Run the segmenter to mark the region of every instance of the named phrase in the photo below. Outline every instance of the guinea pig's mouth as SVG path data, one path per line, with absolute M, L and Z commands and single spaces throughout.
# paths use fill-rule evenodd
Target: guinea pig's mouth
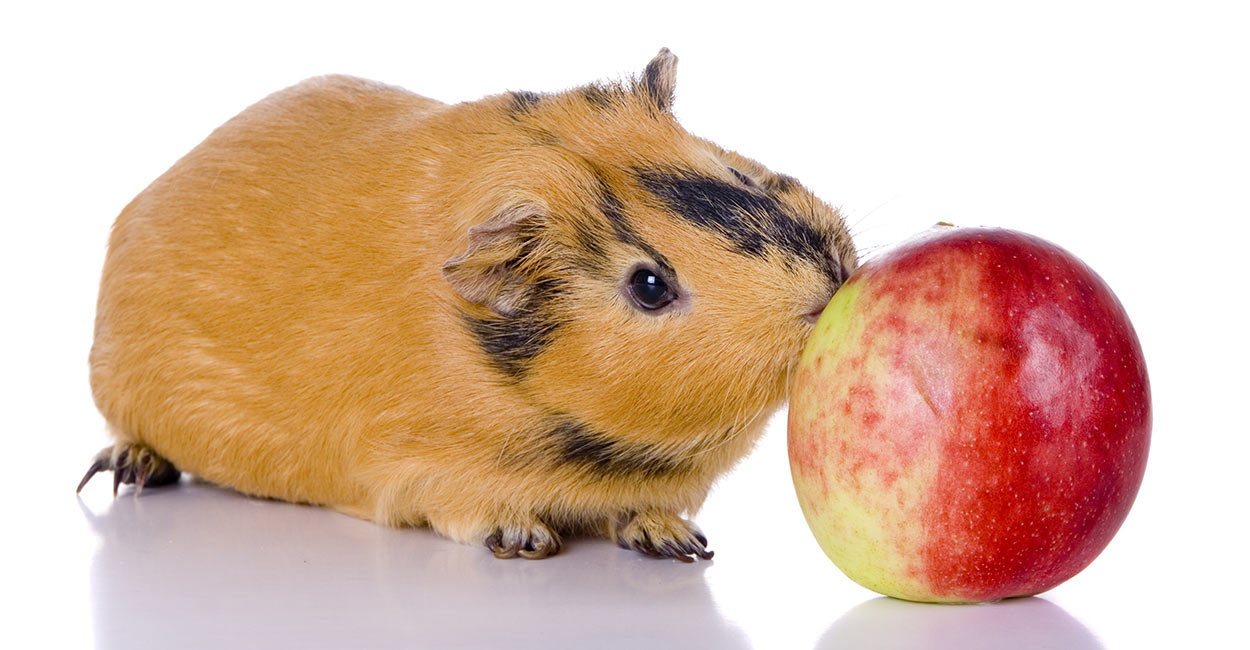
M 812 309 L 802 316 L 805 321 L 813 325 L 817 323 L 821 315 L 838 290 L 847 281 L 853 270 L 843 262 L 834 262 L 829 272 L 832 283 L 828 293 L 820 300 L 812 305 Z
M 840 283 L 834 286 L 834 290 L 830 292 L 820 300 L 811 304 L 811 309 L 806 313 L 802 317 L 806 322 L 813 325 L 817 323 L 821 315 L 829 303 L 832 299 L 834 294 Z
M 843 261 L 831 261 L 827 270 L 832 284 L 827 288 L 829 292 L 811 305 L 811 310 L 803 314 L 803 320 L 808 321 L 810 325 L 815 325 L 825 311 L 825 307 L 829 305 L 829 301 L 834 299 L 834 295 L 838 294 L 838 290 L 846 283 L 846 279 L 851 276 L 851 268 Z

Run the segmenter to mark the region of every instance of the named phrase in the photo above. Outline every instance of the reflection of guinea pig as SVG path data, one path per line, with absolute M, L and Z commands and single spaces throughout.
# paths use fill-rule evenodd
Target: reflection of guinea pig
M 96 514 L 84 508 L 84 515 L 99 539 L 89 573 L 96 649 L 155 647 L 163 639 L 181 650 L 237 648 L 644 648 L 669 645 L 684 637 L 714 650 L 750 649 L 746 634 L 719 611 L 703 568 L 639 562 L 600 543 L 581 547 L 575 561 L 501 571 L 486 554 L 411 531 L 379 531 L 361 522 L 284 504 L 255 504 L 207 485 L 190 483 L 171 494 L 144 493 L 142 499 L 121 499 Z M 466 612 L 489 612 L 488 624 Z M 629 612 L 628 626 L 622 626 L 622 612 Z
M 688 559 L 711 556 L 702 534 L 680 515 L 698 510 L 713 480 L 747 452 L 786 393 L 787 377 L 820 310 L 857 260 L 841 217 L 795 181 L 681 129 L 671 112 L 676 57 L 663 49 L 636 81 L 585 86 L 557 94 L 513 92 L 451 106 L 393 87 L 349 77 L 315 78 L 266 98 L 220 127 L 129 204 L 114 225 L 102 279 L 91 364 L 92 392 L 117 441 L 97 457 L 89 473 L 111 468 L 117 481 L 151 485 L 176 480 L 179 468 L 249 494 L 322 505 L 387 525 L 426 525 L 458 541 L 487 544 L 498 556 L 542 557 L 558 551 L 561 532 L 598 533 L 644 553 Z

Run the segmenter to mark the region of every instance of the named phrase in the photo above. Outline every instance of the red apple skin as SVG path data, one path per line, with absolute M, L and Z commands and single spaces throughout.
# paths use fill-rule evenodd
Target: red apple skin
M 974 602 L 1041 593 L 1079 573 L 1104 549 L 1127 516 L 1145 471 L 1151 428 L 1151 401 L 1144 356 L 1125 310 L 1101 278 L 1068 251 L 1036 237 L 1000 228 L 937 228 L 860 267 L 826 309 L 797 369 L 790 410 L 789 453 L 800 504 L 824 549 L 852 578 L 887 595 L 923 601 Z M 835 520 L 848 511 L 872 524 Z

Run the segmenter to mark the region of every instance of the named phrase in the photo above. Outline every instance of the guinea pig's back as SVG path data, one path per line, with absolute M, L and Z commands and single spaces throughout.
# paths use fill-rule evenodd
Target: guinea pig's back
M 224 124 L 131 202 L 114 224 L 101 283 L 91 364 L 92 393 L 119 441 L 144 443 L 182 469 L 246 492 L 297 501 L 346 504 L 356 502 L 355 486 L 341 474 L 349 469 L 359 430 L 372 425 L 363 414 L 384 413 L 394 400 L 396 373 L 417 373 L 402 359 L 436 347 L 429 320 L 442 318 L 437 310 L 441 263 L 452 227 L 428 216 L 440 213 L 422 180 L 435 177 L 437 145 L 422 125 L 447 106 L 400 89 L 349 77 L 320 77 L 273 94 Z

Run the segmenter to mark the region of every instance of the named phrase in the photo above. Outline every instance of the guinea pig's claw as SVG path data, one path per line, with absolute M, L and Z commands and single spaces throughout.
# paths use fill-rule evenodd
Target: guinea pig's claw
M 105 470 L 113 472 L 113 494 L 115 498 L 121 484 L 134 484 L 136 495 L 140 494 L 146 485 L 162 485 L 176 482 L 180 476 L 179 470 L 171 463 L 146 446 L 136 443 L 119 443 L 98 452 L 77 487 L 77 493 L 98 473 Z
M 706 549 L 707 539 L 691 524 L 677 515 L 670 513 L 654 512 L 645 514 L 629 513 L 618 520 L 614 535 L 619 546 L 639 552 L 650 557 L 675 559 L 684 563 L 692 563 L 696 557 L 706 560 L 712 559 L 714 552 Z
M 490 549 L 495 557 L 501 559 L 509 559 L 519 556 L 526 559 L 542 559 L 558 553 L 561 545 L 559 537 L 543 524 L 539 524 L 527 528 L 517 527 L 497 528 L 484 542 L 486 547 Z
M 523 547 L 519 552 L 520 556 L 526 559 L 542 559 L 554 554 L 558 551 L 558 546 L 554 547 L 551 544 L 545 543 L 536 543 L 529 547 Z
M 485 540 L 485 544 L 492 552 L 496 558 L 503 559 L 509 559 L 516 556 L 520 546 L 519 542 L 508 545 L 504 545 L 502 541 L 502 531 L 498 529 Z
M 92 463 L 81 480 L 76 489 L 76 493 L 80 493 L 83 488 L 90 480 L 94 475 L 108 467 L 108 462 L 98 456 L 93 459 Z

